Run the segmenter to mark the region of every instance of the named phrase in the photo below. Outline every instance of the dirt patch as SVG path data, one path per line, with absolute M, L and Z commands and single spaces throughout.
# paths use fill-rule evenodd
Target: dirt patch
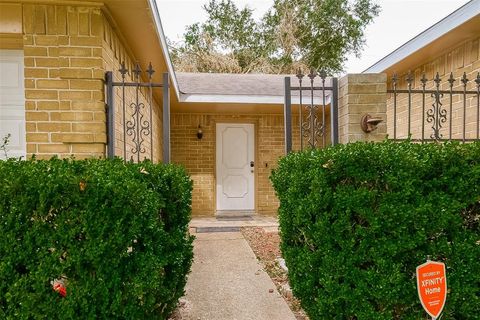
M 180 298 L 179 301 L 178 305 L 176 309 L 168 319 L 169 320 L 186 320 L 188 319 L 181 315 L 185 314 L 188 314 L 190 311 L 191 307 L 190 302 L 189 302 L 184 298 Z
M 247 241 L 258 259 L 262 264 L 265 270 L 272 280 L 294 314 L 297 320 L 308 320 L 308 317 L 302 309 L 299 300 L 292 295 L 288 281 L 287 271 L 281 267 L 278 259 L 281 258 L 280 243 L 280 238 L 277 230 L 266 230 L 260 227 L 244 227 L 240 230 Z

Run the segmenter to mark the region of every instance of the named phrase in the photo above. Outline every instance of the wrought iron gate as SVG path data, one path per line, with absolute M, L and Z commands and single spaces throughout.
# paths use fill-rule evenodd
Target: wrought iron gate
M 170 109 L 169 86 L 169 77 L 167 72 L 163 74 L 163 83 L 153 83 L 153 76 L 155 71 L 150 63 L 147 69 L 144 73 L 137 62 L 131 73 L 132 82 L 128 82 L 126 77 L 130 73 L 123 62 L 119 71 L 123 80 L 119 82 L 115 82 L 113 78 L 113 72 L 110 71 L 106 73 L 106 96 L 108 111 L 107 123 L 108 129 L 108 157 L 111 158 L 115 157 L 115 113 L 114 88 L 119 86 L 121 103 L 120 104 L 121 122 L 122 127 L 120 131 L 123 135 L 123 159 L 138 162 L 145 159 L 149 159 L 153 161 L 154 143 L 159 143 L 159 141 L 154 142 L 153 112 L 153 89 L 162 87 L 163 91 L 162 101 L 163 100 L 162 112 L 163 124 L 163 163 L 170 163 Z M 142 73 L 148 80 L 148 82 L 142 82 Z M 129 88 L 133 89 L 133 92 L 125 92 Z M 127 96 L 130 98 L 131 102 L 127 102 Z M 130 153 L 130 159 L 126 156 Z
M 285 77 L 285 95 L 284 110 L 285 132 L 285 150 L 288 154 L 292 149 L 292 104 L 298 104 L 300 150 L 304 150 L 304 147 L 313 148 L 325 147 L 327 144 L 327 130 L 326 111 L 329 110 L 330 114 L 330 130 L 331 135 L 330 142 L 334 145 L 338 143 L 338 78 L 328 78 L 330 84 L 326 86 L 327 77 L 326 73 L 322 71 L 318 73 L 312 69 L 307 76 L 307 86 L 303 83 L 305 76 L 300 70 L 297 72 L 298 86 L 291 86 L 291 77 Z M 298 92 L 298 98 L 297 103 L 292 103 L 292 93 Z M 320 79 L 320 87 L 314 83 L 316 79 Z M 308 102 L 303 102 L 306 97 Z

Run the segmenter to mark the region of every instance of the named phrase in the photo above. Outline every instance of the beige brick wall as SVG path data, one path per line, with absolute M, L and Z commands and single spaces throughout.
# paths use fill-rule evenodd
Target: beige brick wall
M 172 162 L 184 165 L 194 181 L 192 204 L 193 215 L 213 215 L 216 209 L 215 204 L 215 124 L 232 122 L 243 123 L 254 123 L 256 132 L 256 211 L 260 214 L 276 214 L 278 207 L 278 201 L 269 179 L 272 169 L 276 167 L 278 159 L 284 155 L 284 121 L 283 114 L 275 115 L 234 115 L 212 114 L 195 114 L 173 113 L 171 120 Z M 294 116 L 294 146 L 297 150 L 299 143 L 298 136 L 298 118 Z M 202 127 L 203 137 L 200 141 L 196 135 L 199 123 Z
M 414 77 L 412 89 L 422 89 L 422 84 L 420 80 L 424 72 L 428 81 L 426 89 L 434 89 L 436 84 L 432 81 L 437 72 L 442 80 L 441 90 L 449 90 L 448 78 L 452 72 L 455 79 L 453 90 L 463 90 L 463 84 L 459 81 L 465 71 L 470 82 L 466 89 L 476 91 L 476 85 L 474 81 L 480 69 L 480 36 L 460 43 L 455 47 L 435 55 L 428 61 L 421 62 L 410 70 L 402 70 L 398 70 L 399 82 L 396 89 L 407 89 L 406 76 L 411 71 Z M 423 103 L 421 94 L 413 94 L 411 102 L 411 131 L 413 139 L 422 138 L 422 117 Z M 408 94 L 398 94 L 397 99 L 397 133 L 397 138 L 406 138 L 408 134 Z M 463 98 L 459 95 L 454 95 L 452 102 L 452 138 L 461 139 L 463 135 Z M 468 96 L 466 103 L 466 138 L 476 138 L 477 101 L 475 96 Z M 442 134 L 444 138 L 449 138 L 450 104 L 450 98 L 448 94 L 442 98 L 443 107 L 448 111 L 447 122 L 443 124 Z M 388 95 L 388 131 L 389 137 L 393 138 L 393 113 L 393 94 Z M 424 129 L 425 138 L 429 138 L 432 133 L 432 124 L 425 122 Z M 425 110 L 430 109 L 435 100 L 427 93 L 425 104 Z M 391 78 L 389 78 L 388 89 L 392 89 Z
M 339 108 L 338 112 L 339 120 L 339 143 L 345 143 L 359 141 L 380 141 L 386 139 L 386 98 L 387 100 L 386 74 L 350 74 L 343 77 L 339 80 Z M 360 125 L 362 117 L 367 114 L 371 115 L 374 118 L 380 118 L 384 120 L 375 131 L 368 133 L 363 132 Z
M 136 60 L 128 46 L 111 26 L 111 22 L 98 7 L 34 4 L 27 3 L 20 6 L 23 17 L 23 44 L 25 68 L 25 92 L 27 156 L 35 154 L 37 158 L 49 158 L 54 155 L 61 157 L 69 157 L 73 155 L 77 158 L 96 157 L 106 157 L 107 131 L 104 80 L 106 71 L 114 71 L 114 81 L 120 81 L 121 77 L 118 71 L 123 61 L 131 71 Z M 161 89 L 155 89 L 151 129 L 154 133 L 145 137 L 144 149 L 141 159 L 150 157 L 150 137 L 153 136 L 154 160 L 159 161 L 162 157 L 162 119 L 161 110 L 157 101 L 161 101 Z M 123 126 L 122 91 L 116 87 L 115 92 L 115 154 L 123 157 Z M 143 88 L 140 92 L 140 102 L 144 104 L 144 120 L 150 119 L 148 104 L 149 94 Z M 126 114 L 131 115 L 133 109 L 129 107 L 135 96 L 135 90 L 131 88 L 125 90 L 127 103 Z M 131 158 L 133 145 L 131 137 L 127 135 L 127 159 Z M 125 81 L 132 81 L 132 75 L 130 71 Z
M 103 85 L 104 71 L 102 67 L 102 42 L 103 18 L 99 8 L 91 7 L 77 7 L 57 5 L 41 5 L 33 4 L 23 4 L 23 46 L 25 58 L 25 92 L 27 155 L 36 154 L 37 158 L 49 158 L 54 155 L 67 158 L 73 154 L 78 158 L 94 156 L 101 157 L 105 155 L 106 128 Z

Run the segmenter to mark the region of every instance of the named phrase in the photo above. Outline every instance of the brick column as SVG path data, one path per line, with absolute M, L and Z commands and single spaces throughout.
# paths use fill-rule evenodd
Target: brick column
M 387 129 L 386 125 L 387 119 L 386 111 L 387 99 L 387 78 L 386 74 L 347 74 L 339 80 L 339 110 L 338 114 L 339 118 L 339 143 L 345 143 L 359 141 L 381 141 L 385 139 L 387 134 Z M 360 125 L 362 117 L 367 114 L 371 115 L 374 118 L 380 118 L 384 120 L 379 125 L 375 131 L 368 133 L 363 132 Z

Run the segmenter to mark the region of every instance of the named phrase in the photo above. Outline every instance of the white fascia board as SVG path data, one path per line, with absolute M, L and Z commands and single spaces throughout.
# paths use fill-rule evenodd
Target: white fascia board
M 362 73 L 377 73 L 382 72 L 417 51 L 459 26 L 471 19 L 480 14 L 480 0 L 473 0 L 454 12 L 412 39 L 364 71 Z
M 180 92 L 173 64 L 170 58 L 170 56 L 167 43 L 163 29 L 159 12 L 157 5 L 155 0 L 148 0 L 150 8 L 152 12 L 158 37 L 160 41 L 161 46 L 166 62 L 168 71 L 172 80 L 175 92 L 178 99 L 180 96 Z
M 228 95 L 186 94 L 182 93 L 181 92 L 179 102 L 196 103 L 229 103 L 252 104 L 284 104 L 284 96 L 258 96 L 236 95 Z M 323 98 L 318 97 L 314 97 L 314 104 L 323 104 Z M 293 96 L 291 102 L 293 104 L 299 104 L 300 102 L 299 97 Z M 304 97 L 303 104 L 309 104 L 312 100 L 308 97 Z M 326 94 L 325 102 L 328 104 L 330 103 L 330 95 Z

